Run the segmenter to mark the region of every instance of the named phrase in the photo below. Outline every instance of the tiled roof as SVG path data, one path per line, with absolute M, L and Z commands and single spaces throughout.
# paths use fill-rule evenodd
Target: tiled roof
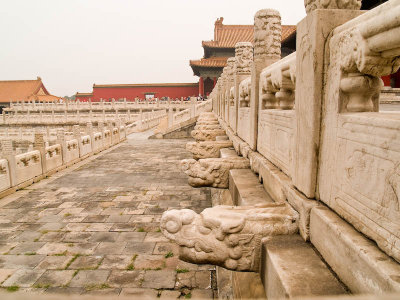
M 93 96 L 93 93 L 81 93 L 77 92 L 75 96 L 78 97 L 89 97 Z
M 204 67 L 215 67 L 217 68 L 224 67 L 226 66 L 228 57 L 212 57 L 208 58 L 203 58 L 199 60 L 190 60 L 190 64 L 191 66 Z
M 5 103 L 5 102 L 18 101 L 24 100 L 25 101 L 37 100 L 42 101 L 50 101 L 58 99 L 58 97 L 50 95 L 44 86 L 39 76 L 36 80 L 18 80 L 4 81 L 0 81 L 0 102 Z
M 34 95 L 33 98 L 27 100 L 44 101 L 56 101 L 60 99 L 62 97 L 58 97 L 53 95 Z
M 202 44 L 203 47 L 218 48 L 234 48 L 237 42 L 254 42 L 254 25 L 220 25 L 215 27 L 214 40 L 210 41 L 203 41 Z M 282 25 L 282 42 L 294 32 L 296 31 L 296 25 Z

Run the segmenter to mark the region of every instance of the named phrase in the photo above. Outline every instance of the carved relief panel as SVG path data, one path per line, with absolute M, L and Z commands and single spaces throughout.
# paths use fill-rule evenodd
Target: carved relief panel
M 259 111 L 258 130 L 258 138 L 257 151 L 279 168 L 290 177 L 291 175 L 293 156 L 294 119 L 294 111 L 276 110 L 264 110 Z
M 249 77 L 240 83 L 239 90 L 239 96 L 238 119 L 238 129 L 237 129 L 239 137 L 243 139 L 244 141 L 248 142 L 250 138 L 250 108 L 251 86 L 251 78 Z
M 318 197 L 360 231 L 376 242 L 382 250 L 400 262 L 400 233 L 399 194 L 400 180 L 399 173 L 400 151 L 400 115 L 395 113 L 379 113 L 379 92 L 382 85 L 380 77 L 397 71 L 400 63 L 400 54 L 398 47 L 400 38 L 392 33 L 399 30 L 398 14 L 391 7 L 396 2 L 388 2 L 378 10 L 372 10 L 351 21 L 352 27 L 344 25 L 336 29 L 329 44 L 330 52 L 322 114 L 322 143 L 319 160 L 318 187 Z
M 332 193 L 329 200 L 329 205 L 357 228 L 376 241 L 378 245 L 390 255 L 400 261 L 400 150 L 399 146 L 400 136 L 400 116 L 392 115 L 381 116 L 377 113 L 368 113 L 364 114 L 355 114 L 343 115 L 339 117 L 336 153 L 336 167 L 334 176 Z

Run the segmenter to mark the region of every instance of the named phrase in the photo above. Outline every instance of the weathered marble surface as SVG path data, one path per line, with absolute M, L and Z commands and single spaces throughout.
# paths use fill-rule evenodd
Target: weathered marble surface
M 399 172 L 400 153 L 398 145 L 400 138 L 400 115 L 396 113 L 379 113 L 379 91 L 382 85 L 380 77 L 397 71 L 400 66 L 400 55 L 398 51 L 399 36 L 392 33 L 399 30 L 398 13 L 399 3 L 389 1 L 377 9 L 369 11 L 345 24 L 335 29 L 330 44 L 330 66 L 328 70 L 322 111 L 323 124 L 321 149 L 319 153 L 318 198 L 325 203 L 357 229 L 376 242 L 383 251 L 400 262 L 400 179 Z
M 190 185 L 195 187 L 208 186 L 220 188 L 227 188 L 229 183 L 229 170 L 234 169 L 241 169 L 250 167 L 249 160 L 241 157 L 235 158 L 215 158 L 201 159 L 197 161 L 194 159 L 187 159 L 181 161 L 181 167 L 184 173 L 188 175 L 189 177 L 188 181 Z
M 231 270 L 246 271 L 259 271 L 261 239 L 270 236 L 296 233 L 298 229 L 298 215 L 288 204 L 268 204 L 261 207 L 249 207 L 217 206 L 206 209 L 199 214 L 187 209 L 181 210 L 173 210 L 163 213 L 160 226 L 164 235 L 177 243 L 180 247 L 180 258 L 186 261 L 198 263 L 209 263 L 221 266 Z
M 358 10 L 361 8 L 362 0 L 304 0 L 304 2 L 307 14 L 317 9 L 341 9 L 354 10 Z
M 226 134 L 224 130 L 220 129 L 216 129 L 212 130 L 193 130 L 191 134 L 194 139 L 198 141 L 215 141 L 215 140 L 217 136 L 221 136 Z
M 195 159 L 212 158 L 216 158 L 220 157 L 220 149 L 232 147 L 232 145 L 233 145 L 231 141 L 206 141 L 202 142 L 191 142 L 186 144 L 186 150 L 187 150 L 193 154 L 193 158 Z
M 207 120 L 201 119 L 203 120 L 198 120 L 196 123 L 196 125 L 200 126 L 205 125 L 219 125 L 219 123 L 217 119 L 213 119 Z
M 194 130 L 210 130 L 221 129 L 221 128 L 219 124 L 196 124 L 196 127 L 195 125 Z

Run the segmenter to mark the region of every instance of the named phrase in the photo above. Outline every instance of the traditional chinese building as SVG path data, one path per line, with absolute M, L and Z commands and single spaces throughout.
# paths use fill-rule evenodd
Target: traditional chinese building
M 210 41 L 203 41 L 202 46 L 204 50 L 204 57 L 199 60 L 190 60 L 190 65 L 195 75 L 200 77 L 199 82 L 199 89 L 198 94 L 207 95 L 211 92 L 218 78 L 221 74 L 223 69 L 227 63 L 227 58 L 235 56 L 235 46 L 237 42 L 253 42 L 254 38 L 254 25 L 224 25 L 222 17 L 215 22 L 214 35 L 214 39 Z M 288 25 L 282 25 L 282 56 L 285 56 L 293 52 L 295 47 L 295 35 L 293 40 L 292 34 L 295 34 L 296 26 Z M 288 42 L 292 39 L 292 43 L 288 43 L 288 47 L 285 42 Z
M 0 106 L 5 107 L 9 106 L 9 103 L 13 101 L 37 101 L 35 102 L 54 101 L 61 98 L 50 94 L 44 85 L 40 77 L 35 80 L 20 80 L 0 81 Z
M 91 100 L 92 101 L 99 101 L 102 99 L 106 101 L 111 101 L 111 99 L 119 100 L 120 99 L 133 100 L 136 98 L 144 99 L 149 98 L 158 98 L 167 97 L 174 99 L 184 97 L 197 96 L 198 92 L 198 83 L 154 83 L 150 84 L 106 84 L 102 85 L 94 84 L 92 93 L 76 93 L 76 100 L 85 101 Z

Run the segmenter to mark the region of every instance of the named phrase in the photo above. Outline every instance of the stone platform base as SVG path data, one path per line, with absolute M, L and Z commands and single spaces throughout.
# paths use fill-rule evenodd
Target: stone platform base
M 400 264 L 395 261 L 379 249 L 375 243 L 365 237 L 328 208 L 321 206 L 312 210 L 311 215 L 310 235 L 312 243 L 321 254 L 330 266 L 353 293 L 374 294 L 378 294 L 390 292 L 400 292 Z
M 269 238 L 263 245 L 263 251 L 262 255 L 263 261 L 260 275 L 268 299 L 277 299 L 290 298 L 298 296 L 337 295 L 346 294 L 347 290 L 339 281 L 322 260 L 310 244 L 305 242 L 299 235 L 288 235 L 284 236 L 278 236 Z
M 160 133 L 157 133 L 149 137 L 149 139 L 179 139 L 192 138 L 191 135 L 191 131 L 195 129 L 193 128 L 196 126 L 197 118 L 192 118 L 188 120 L 179 124 L 175 125 L 164 132 Z
M 385 254 L 371 241 L 327 207 L 313 199 L 308 199 L 293 187 L 286 175 L 258 153 L 248 150 L 248 145 L 231 131 L 227 129 L 227 135 L 232 142 L 237 153 L 249 158 L 251 169 L 235 170 L 230 170 L 229 192 L 225 190 L 214 193 L 213 205 L 223 204 L 230 205 L 257 205 L 267 201 L 288 202 L 300 215 L 300 229 L 299 234 L 290 236 L 280 236 L 263 240 L 262 267 L 260 273 L 252 273 L 260 278 L 259 287 L 263 287 L 265 291 L 265 297 L 269 299 L 282 299 L 286 298 L 303 299 L 353 299 L 348 293 L 355 293 L 354 299 L 399 299 L 398 294 L 400 290 L 400 264 Z M 249 283 L 234 272 L 220 271 L 224 275 L 225 281 L 229 279 L 232 289 L 224 289 L 221 284 L 221 298 L 231 293 L 233 299 L 243 299 L 244 291 L 250 291 Z M 223 149 L 221 157 L 237 157 L 232 149 Z M 220 119 L 221 127 L 226 128 L 225 123 Z M 358 296 L 365 293 L 369 296 Z M 393 298 L 390 293 L 395 293 Z

